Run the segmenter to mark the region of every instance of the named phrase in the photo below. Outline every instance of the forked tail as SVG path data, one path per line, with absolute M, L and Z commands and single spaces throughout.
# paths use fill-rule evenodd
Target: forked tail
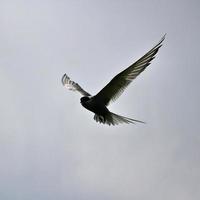
M 129 118 L 115 114 L 115 113 L 110 112 L 108 113 L 104 116 L 99 115 L 95 114 L 94 116 L 94 120 L 97 122 L 110 125 L 117 125 L 123 123 L 129 124 L 130 123 L 135 124 L 135 122 L 144 123 L 146 123 L 142 121 Z

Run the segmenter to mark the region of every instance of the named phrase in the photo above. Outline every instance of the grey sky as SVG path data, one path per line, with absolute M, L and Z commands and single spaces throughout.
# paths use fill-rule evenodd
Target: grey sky
M 199 150 L 200 144 L 199 127 L 200 103 L 199 84 L 199 35 L 200 3 L 196 0 L 187 1 L 175 0 L 166 1 L 162 0 L 142 0 L 138 1 L 118 0 L 71 1 L 63 0 L 40 1 L 0 0 L 0 89 L 1 93 L 0 114 L 0 156 L 1 160 L 0 169 L 0 200 L 49 200 L 60 199 L 87 200 L 91 199 L 140 200 L 186 200 L 190 199 L 195 200 L 200 198 L 200 159 Z M 156 58 L 148 68 L 130 85 L 124 93 L 110 108 L 114 112 L 126 116 L 146 121 L 148 124 L 126 125 L 110 127 L 97 124 L 93 119 L 93 114 L 82 108 L 79 102 L 80 95 L 66 90 L 61 84 L 61 76 L 66 73 L 90 93 L 94 94 L 100 90 L 111 78 L 145 53 L 158 42 L 166 32 L 166 39 Z

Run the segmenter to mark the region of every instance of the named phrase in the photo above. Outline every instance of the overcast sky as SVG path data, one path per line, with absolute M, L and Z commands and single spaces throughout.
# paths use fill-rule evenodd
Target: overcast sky
M 36 0 L 32 1 L 14 0 L 0 0 L 0 105 L 0 200 L 67 200 L 134 200 L 196 200 L 200 199 L 200 132 L 199 123 L 200 109 L 199 104 L 200 100 L 199 77 L 200 72 L 199 61 L 199 36 L 200 2 L 196 0 L 106 0 Z M 167 34 L 164 44 L 151 64 L 127 89 L 123 94 L 109 109 L 116 113 L 147 122 L 147 124 L 123 125 L 112 127 L 96 123 L 93 119 L 93 114 L 85 109 L 80 104 L 80 95 L 67 90 L 61 84 L 61 76 L 66 73 L 90 93 L 95 94 L 117 74 L 135 61 L 154 46 L 166 32 Z

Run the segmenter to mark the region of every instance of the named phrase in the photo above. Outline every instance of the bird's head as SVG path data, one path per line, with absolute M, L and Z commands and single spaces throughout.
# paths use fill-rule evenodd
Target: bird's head
M 87 102 L 90 98 L 87 96 L 83 96 L 85 97 L 81 97 L 80 102 L 82 103 Z

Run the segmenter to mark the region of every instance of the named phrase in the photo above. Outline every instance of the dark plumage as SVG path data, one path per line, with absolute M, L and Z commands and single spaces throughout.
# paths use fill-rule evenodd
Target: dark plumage
M 144 122 L 137 120 L 118 115 L 109 111 L 107 107 L 109 103 L 116 100 L 123 92 L 128 85 L 147 67 L 154 58 L 159 49 L 162 45 L 163 40 L 165 39 L 165 34 L 158 44 L 154 46 L 154 47 L 138 60 L 130 66 L 115 76 L 101 91 L 94 96 L 90 95 L 89 93 L 82 89 L 80 85 L 71 80 L 65 73 L 62 78 L 62 82 L 64 86 L 71 90 L 80 92 L 83 96 L 80 100 L 83 107 L 84 107 L 94 113 L 94 120 L 101 123 L 111 125 L 116 125 L 122 123 L 132 123 L 137 122 L 144 123 Z

